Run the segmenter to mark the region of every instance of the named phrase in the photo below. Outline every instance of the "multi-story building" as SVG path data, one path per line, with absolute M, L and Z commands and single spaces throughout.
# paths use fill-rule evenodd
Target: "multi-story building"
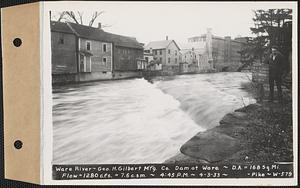
M 238 69 L 241 65 L 241 54 L 240 52 L 244 47 L 246 45 L 245 38 L 241 37 L 240 37 L 235 40 L 231 39 L 231 37 L 229 36 L 223 38 L 221 37 L 215 36 L 211 34 L 211 29 L 208 29 L 206 34 L 199 36 L 189 38 L 188 41 L 189 43 L 193 44 L 193 43 L 203 47 L 205 49 L 203 54 L 202 54 L 204 58 L 209 64 L 212 68 L 218 71 L 234 71 Z
M 187 43 L 181 43 L 181 51 L 180 51 L 182 55 L 181 54 L 182 59 L 181 62 L 187 64 L 188 68 L 187 72 L 204 72 L 208 70 L 209 70 L 210 66 L 204 57 L 205 57 L 205 43 L 189 42 Z
M 166 37 L 166 40 L 158 41 L 153 41 L 146 45 L 145 50 L 150 51 L 148 52 L 153 53 L 153 57 L 155 61 L 159 61 L 162 65 L 162 67 L 163 71 L 171 73 L 177 73 L 179 70 L 179 65 L 180 55 L 179 53 L 180 49 L 179 47 L 174 40 L 168 40 L 168 37 Z
M 68 76 L 70 80 L 78 71 L 79 73 L 79 67 L 76 62 L 77 62 L 77 52 L 78 50 L 77 46 L 76 41 L 77 36 L 74 33 L 68 26 L 67 24 L 59 22 L 51 22 L 51 36 L 52 58 L 52 74 L 55 79 L 56 74 L 57 75 L 65 74 L 67 80 Z
M 143 57 L 143 45 L 138 42 L 135 38 L 113 34 L 103 31 L 100 24 L 97 28 L 71 23 L 51 22 L 52 68 L 52 72 L 53 82 L 72 82 L 120 78 L 135 77 L 140 75 L 138 67 L 138 63 L 142 61 Z
M 108 78 L 111 76 L 113 69 L 112 65 L 113 57 L 113 46 L 112 41 L 108 39 L 109 34 L 105 33 L 99 28 L 94 28 L 82 25 L 71 23 L 66 23 L 71 29 L 77 37 L 77 46 L 78 52 L 77 56 L 78 60 L 77 62 L 79 67 L 80 81 L 86 81 L 95 79 L 100 78 Z M 101 33 L 108 36 L 99 36 L 98 33 Z
M 153 71 L 158 71 L 162 70 L 162 64 L 158 59 L 154 60 L 154 56 L 153 53 L 150 53 L 150 50 L 144 50 L 144 58 L 147 66 L 146 70 Z
M 149 63 L 153 61 L 154 60 L 154 56 L 152 52 L 149 51 L 151 50 L 146 50 L 145 48 L 144 53 L 144 58 L 147 63 Z

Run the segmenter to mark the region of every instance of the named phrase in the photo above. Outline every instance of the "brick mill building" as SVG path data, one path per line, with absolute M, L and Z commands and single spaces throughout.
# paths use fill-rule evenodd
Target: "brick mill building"
M 203 55 L 202 59 L 210 64 L 211 68 L 217 71 L 235 71 L 243 64 L 241 63 L 242 57 L 240 53 L 246 44 L 246 38 L 244 37 L 233 39 L 229 36 L 223 37 L 219 37 L 211 34 L 211 29 L 208 29 L 206 34 L 189 38 L 188 39 L 188 43 L 197 46 L 201 46 L 205 49 Z

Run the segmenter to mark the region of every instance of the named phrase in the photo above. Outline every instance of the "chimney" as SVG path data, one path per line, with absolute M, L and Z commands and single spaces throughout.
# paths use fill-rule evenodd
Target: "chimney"
M 168 36 L 166 36 L 166 40 L 168 40 Z
M 103 29 L 101 27 L 101 23 L 99 21 L 98 25 L 98 29 Z

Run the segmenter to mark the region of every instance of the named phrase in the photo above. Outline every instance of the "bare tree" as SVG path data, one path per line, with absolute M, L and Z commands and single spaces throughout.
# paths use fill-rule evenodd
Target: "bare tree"
M 84 22 L 84 18 L 83 20 L 84 14 L 85 13 L 78 11 L 62 11 L 64 12 L 59 12 L 58 15 L 57 21 L 61 22 L 66 21 L 72 22 L 77 24 L 84 25 L 93 26 L 97 18 L 99 18 L 103 13 L 104 15 L 104 11 L 97 11 L 93 12 L 93 13 L 90 20 L 86 25 Z M 103 27 L 111 27 L 108 25 L 103 25 Z
M 63 19 L 66 13 L 64 10 L 63 13 L 62 11 L 59 15 L 59 18 L 56 20 L 59 22 Z
M 105 12 L 103 11 L 99 12 L 97 11 L 95 12 L 94 12 L 91 19 L 89 23 L 89 26 L 92 26 L 97 18 L 102 14 Z

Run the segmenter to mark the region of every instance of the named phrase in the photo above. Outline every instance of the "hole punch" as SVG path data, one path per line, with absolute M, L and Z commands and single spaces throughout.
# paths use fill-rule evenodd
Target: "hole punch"
M 14 46 L 16 47 L 20 47 L 22 44 L 22 40 L 19 38 L 15 38 L 13 41 Z
M 17 139 L 14 143 L 14 147 L 17 149 L 21 149 L 23 145 L 22 141 L 18 140 Z

